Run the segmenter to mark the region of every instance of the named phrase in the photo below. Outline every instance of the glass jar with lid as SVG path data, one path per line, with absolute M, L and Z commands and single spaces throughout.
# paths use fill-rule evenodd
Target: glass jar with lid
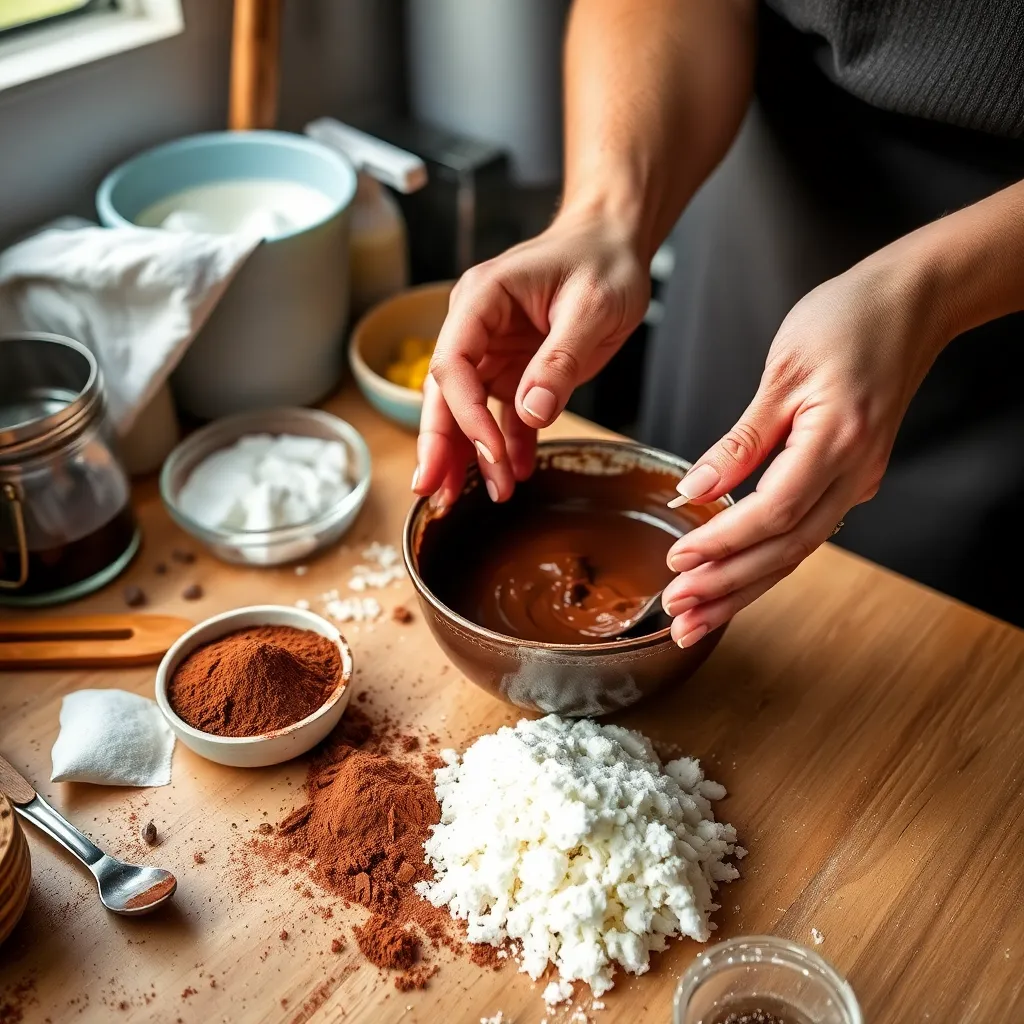
M 28 332 L 0 337 L 0 604 L 27 606 L 53 604 L 78 598 L 110 582 L 127 566 L 139 547 L 139 531 L 131 508 L 129 481 L 117 455 L 115 432 L 106 414 L 101 373 L 93 355 L 81 344 L 59 335 Z

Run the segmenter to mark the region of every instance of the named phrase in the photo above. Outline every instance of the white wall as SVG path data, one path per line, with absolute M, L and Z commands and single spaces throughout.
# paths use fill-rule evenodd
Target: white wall
M 185 134 L 225 127 L 231 24 L 231 0 L 184 0 L 186 33 L 172 39 L 0 93 L 0 248 L 33 226 L 66 212 L 92 216 L 94 189 L 108 170 L 142 148 Z M 400 0 L 287 0 L 282 53 L 281 128 L 300 129 L 308 119 L 326 113 L 356 119 L 397 109 L 401 101 Z

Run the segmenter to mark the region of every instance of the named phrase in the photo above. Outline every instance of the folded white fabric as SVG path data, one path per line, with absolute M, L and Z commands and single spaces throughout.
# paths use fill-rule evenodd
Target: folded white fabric
M 78 218 L 63 218 L 0 254 L 0 333 L 18 330 L 44 331 L 66 335 L 86 345 L 98 359 L 104 377 L 111 416 L 120 434 L 127 434 L 135 418 L 161 388 L 220 299 L 236 272 L 262 240 L 256 233 L 215 235 L 136 227 L 104 228 Z
M 52 782 L 72 781 L 121 786 L 161 786 L 169 784 L 171 779 L 171 761 L 175 738 L 154 701 L 134 693 L 113 689 L 95 690 L 86 688 L 64 696 L 60 713 L 60 732 L 52 750 Z

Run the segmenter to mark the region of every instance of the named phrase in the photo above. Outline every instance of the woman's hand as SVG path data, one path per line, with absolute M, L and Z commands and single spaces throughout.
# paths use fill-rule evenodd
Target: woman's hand
M 438 505 L 449 505 L 459 493 L 470 458 L 476 457 L 492 501 L 504 501 L 533 468 L 537 429 L 550 424 L 563 409 L 574 387 L 596 375 L 641 321 L 649 296 L 649 271 L 628 232 L 599 212 L 566 211 L 541 235 L 466 273 L 454 288 L 426 382 L 413 490 L 420 495 L 434 495 Z M 488 406 L 489 398 L 500 402 L 497 419 Z
M 673 619 L 672 636 L 682 647 L 690 646 L 775 585 L 829 537 L 853 505 L 868 501 L 877 491 L 900 424 L 911 399 L 947 338 L 936 322 L 928 291 L 904 263 L 884 249 L 844 274 L 819 286 L 793 307 L 772 343 L 759 389 L 743 416 L 728 434 L 696 462 L 679 485 L 680 497 L 699 503 L 710 502 L 736 487 L 775 452 L 755 491 L 673 544 L 667 562 L 679 575 L 664 591 L 663 608 Z

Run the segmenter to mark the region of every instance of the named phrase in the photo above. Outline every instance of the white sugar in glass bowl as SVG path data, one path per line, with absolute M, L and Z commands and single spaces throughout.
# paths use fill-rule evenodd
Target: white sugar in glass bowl
M 160 477 L 160 490 L 163 503 L 176 524 L 206 546 L 216 556 L 225 562 L 255 566 L 273 566 L 308 558 L 338 540 L 354 523 L 366 499 L 370 486 L 372 465 L 370 453 L 365 441 L 356 429 L 345 421 L 324 411 L 300 408 L 283 408 L 242 413 L 218 420 L 194 432 L 175 448 L 165 462 Z M 241 438 L 257 434 L 292 435 L 341 442 L 347 448 L 351 491 L 322 513 L 303 523 L 266 530 L 254 530 L 213 528 L 197 521 L 182 508 L 179 498 L 182 488 L 195 468 L 209 456 L 231 446 Z
M 335 627 L 315 613 L 287 606 L 264 605 L 243 608 L 210 617 L 182 635 L 164 656 L 157 670 L 155 692 L 157 704 L 177 738 L 194 753 L 211 761 L 234 767 L 260 767 L 282 763 L 305 753 L 326 737 L 339 722 L 350 699 L 353 670 L 352 654 L 348 644 Z M 265 625 L 289 626 L 318 633 L 337 644 L 340 652 L 342 668 L 337 686 L 328 701 L 306 718 L 292 725 L 268 734 L 249 737 L 227 737 L 204 732 L 186 723 L 171 708 L 167 695 L 168 685 L 179 665 L 196 649 L 237 631 Z

